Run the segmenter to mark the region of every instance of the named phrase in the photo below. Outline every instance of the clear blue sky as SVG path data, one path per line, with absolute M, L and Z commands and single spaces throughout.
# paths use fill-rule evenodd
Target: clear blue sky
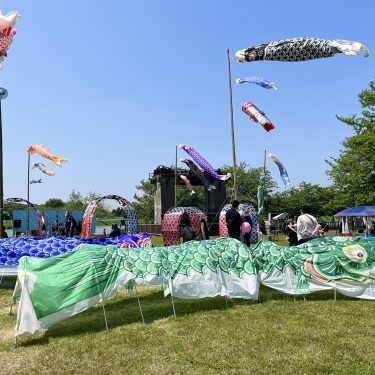
M 254 85 L 233 86 L 237 162 L 245 161 L 252 167 L 261 167 L 265 149 L 277 155 L 284 164 L 295 187 L 302 181 L 324 185 L 331 184 L 325 172 L 328 168 L 325 159 L 338 156 L 342 140 L 352 134 L 351 129 L 336 120 L 335 115 L 352 115 L 360 111 L 357 95 L 374 77 L 375 32 L 374 27 L 375 1 L 221 1 L 104 1 L 86 0 L 42 1 L 10 0 L 1 2 L 2 14 L 15 9 L 23 16 L 16 25 L 18 32 L 4 62 L 4 68 L 0 73 L 0 85 L 8 89 L 9 95 L 2 105 L 5 197 L 27 197 L 27 147 L 33 143 L 43 144 L 56 154 L 70 159 L 61 169 L 35 154 L 31 158 L 31 163 L 42 162 L 57 173 L 51 178 L 36 170 L 32 170 L 31 179 L 42 178 L 43 184 L 31 185 L 31 202 L 42 203 L 53 197 L 66 200 L 73 189 L 85 195 L 91 191 L 103 194 L 118 194 L 132 201 L 136 185 L 158 166 L 174 164 L 176 144 L 187 143 L 194 147 L 216 168 L 232 162 L 226 48 L 231 50 L 233 78 L 257 75 L 277 84 L 278 90 L 266 90 Z M 302 36 L 330 39 L 345 39 L 358 41 L 370 48 L 370 57 L 337 55 L 331 58 L 298 63 L 262 62 L 237 64 L 233 57 L 236 50 L 284 38 Z M 246 101 L 253 101 L 277 127 L 269 133 L 247 118 L 241 111 L 241 104 Z M 283 188 L 276 166 L 269 159 L 268 166 L 279 186 Z M 180 150 L 179 158 L 188 156 Z

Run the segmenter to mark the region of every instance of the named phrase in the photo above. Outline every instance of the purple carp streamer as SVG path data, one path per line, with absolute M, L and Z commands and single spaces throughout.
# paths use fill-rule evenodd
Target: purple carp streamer
M 253 76 L 251 77 L 239 78 L 235 79 L 235 83 L 237 84 L 250 83 L 256 84 L 264 88 L 269 89 L 274 89 L 276 90 L 277 88 L 274 83 L 268 81 L 262 78 L 262 77 Z
M 331 57 L 338 53 L 342 53 L 349 56 L 356 55 L 362 50 L 365 50 L 364 57 L 369 57 L 369 52 L 368 48 L 359 42 L 344 40 L 327 40 L 305 37 L 300 38 L 293 38 L 281 40 L 250 47 L 246 49 L 240 50 L 235 53 L 235 58 L 238 63 L 266 60 L 281 61 L 288 61 L 293 62 L 310 60 L 314 59 Z
M 284 166 L 281 162 L 277 157 L 277 156 L 271 153 L 268 153 L 267 156 L 273 160 L 278 167 L 280 172 L 280 176 L 282 180 L 286 186 L 291 185 L 291 183 L 289 179 L 288 174 Z
M 182 162 L 186 164 L 194 176 L 195 176 L 200 179 L 205 188 L 209 191 L 211 191 L 214 189 L 216 189 L 216 187 L 207 180 L 203 173 L 194 162 L 188 159 L 180 159 L 180 162 Z
M 213 168 L 196 150 L 190 146 L 186 144 L 180 144 L 178 148 L 182 149 L 189 154 L 200 167 L 214 178 L 218 180 L 222 180 L 223 181 L 228 180 L 231 176 L 230 172 L 226 175 L 221 175 L 217 174 L 215 170 Z

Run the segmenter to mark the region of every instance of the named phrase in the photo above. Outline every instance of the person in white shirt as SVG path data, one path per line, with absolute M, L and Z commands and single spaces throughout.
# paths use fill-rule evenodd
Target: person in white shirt
M 301 209 L 301 214 L 297 220 L 297 232 L 298 244 L 301 244 L 319 236 L 319 232 L 318 223 L 315 217 L 311 215 L 311 211 L 309 207 L 306 206 Z

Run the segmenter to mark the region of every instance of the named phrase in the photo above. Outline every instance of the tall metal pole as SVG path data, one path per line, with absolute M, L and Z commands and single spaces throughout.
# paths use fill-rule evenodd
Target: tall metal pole
M 264 160 L 263 171 L 265 174 L 266 168 L 266 151 L 265 149 L 264 156 Z
M 227 51 L 228 69 L 229 90 L 230 96 L 230 107 L 231 129 L 232 148 L 233 168 L 233 183 L 234 199 L 237 199 L 237 184 L 236 163 L 235 143 L 234 130 L 233 112 L 232 95 L 232 84 L 231 71 L 230 56 L 230 52 L 228 47 Z
M 0 88 L 0 238 L 3 238 L 4 234 L 3 215 L 3 152 L 2 131 L 2 118 L 1 105 L 1 101 L 7 97 L 8 93 L 6 89 L 1 87 Z
M 178 150 L 178 146 L 176 146 L 175 157 L 175 194 L 174 203 L 174 207 L 177 207 L 177 166 Z
M 27 185 L 27 202 L 28 200 L 27 207 L 27 212 L 26 229 L 26 235 L 29 235 L 30 217 L 30 208 L 29 204 L 30 200 L 30 153 L 28 153 L 28 165 L 27 180 L 28 178 Z

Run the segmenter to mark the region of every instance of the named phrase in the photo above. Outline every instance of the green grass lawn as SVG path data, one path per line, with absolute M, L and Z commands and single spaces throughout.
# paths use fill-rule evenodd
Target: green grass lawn
M 10 288 L 2 287 L 0 291 L 0 374 L 219 374 L 372 374 L 375 370 L 372 352 L 375 342 L 374 302 L 340 297 L 334 302 L 332 292 L 321 292 L 306 297 L 306 301 L 301 297 L 296 298 L 265 288 L 261 288 L 261 302 L 234 300 L 226 307 L 225 299 L 220 297 L 200 300 L 175 300 L 177 319 L 173 319 L 173 311 L 170 297 L 165 298 L 159 288 L 142 287 L 141 302 L 146 324 L 142 323 L 135 295 L 120 294 L 106 304 L 109 331 L 105 330 L 102 307 L 98 306 L 50 328 L 45 332 L 32 339 L 20 339 L 20 347 L 14 348 L 12 338 L 16 315 L 9 315 Z
M 145 324 L 142 323 L 136 296 L 123 291 L 106 304 L 109 332 L 105 328 L 102 306 L 98 306 L 58 324 L 33 338 L 22 338 L 17 349 L 13 344 L 13 331 L 16 320 L 16 315 L 8 315 L 12 291 L 9 278 L 5 286 L 0 287 L 0 374 L 167 374 L 375 374 L 373 354 L 375 334 L 374 302 L 347 298 L 338 294 L 336 303 L 333 299 L 333 291 L 315 293 L 305 298 L 289 296 L 265 287 L 260 290 L 261 301 L 229 300 L 227 308 L 224 297 L 195 300 L 175 299 L 177 319 L 173 318 L 173 311 L 170 297 L 164 297 L 160 287 L 139 287 Z

